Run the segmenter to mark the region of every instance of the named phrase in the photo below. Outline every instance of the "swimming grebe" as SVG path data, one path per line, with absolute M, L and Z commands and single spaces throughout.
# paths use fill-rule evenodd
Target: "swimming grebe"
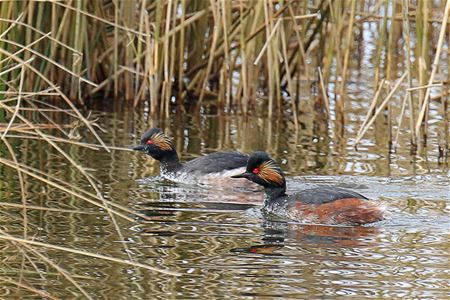
M 291 195 L 286 195 L 286 184 L 285 177 L 279 166 L 264 152 L 258 151 L 251 154 L 247 164 L 246 171 L 241 174 L 232 176 L 232 178 L 245 178 L 264 187 L 265 193 L 265 200 L 263 209 L 271 213 L 297 221 L 309 223 L 323 224 L 358 225 L 384 220 L 383 211 L 377 203 L 355 192 L 337 187 L 326 186 L 304 190 Z
M 162 175 L 169 179 L 186 182 L 191 180 L 197 182 L 204 182 L 211 183 L 221 178 L 229 183 L 232 180 L 228 180 L 231 175 L 242 173 L 245 169 L 249 156 L 239 152 L 216 152 L 194 159 L 183 164 L 180 161 L 174 146 L 170 138 L 159 128 L 152 128 L 142 136 L 140 145 L 134 146 L 132 150 L 142 151 L 160 162 L 160 170 Z M 241 184 L 248 187 L 249 185 L 242 181 Z

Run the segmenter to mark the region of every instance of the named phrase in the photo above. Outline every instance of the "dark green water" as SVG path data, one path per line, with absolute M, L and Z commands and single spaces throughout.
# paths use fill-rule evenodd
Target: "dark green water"
M 187 185 L 170 182 L 160 177 L 158 163 L 140 153 L 114 150 L 110 153 L 65 144 L 61 147 L 94 175 L 104 196 L 110 200 L 146 214 L 150 219 L 131 222 L 117 219 L 127 250 L 123 246 L 108 215 L 94 207 L 55 189 L 39 183 L 31 177 L 26 177 L 27 203 L 31 205 L 79 210 L 85 213 L 28 210 L 29 236 L 39 241 L 127 259 L 126 251 L 136 261 L 182 273 L 179 278 L 93 258 L 40 248 L 42 252 L 69 272 L 78 283 L 96 299 L 160 299 L 227 298 L 254 299 L 267 298 L 328 299 L 340 296 L 362 298 L 445 299 L 449 294 L 449 209 L 450 201 L 448 163 L 437 156 L 432 138 L 427 151 L 411 156 L 405 136 L 397 153 L 390 153 L 382 131 L 370 132 L 356 152 L 351 146 L 351 139 L 338 141 L 329 137 L 334 133 L 312 114 L 305 113 L 299 131 L 295 132 L 292 123 L 282 118 L 276 119 L 208 116 L 198 117 L 179 115 L 169 122 L 152 120 L 144 114 L 124 111 L 115 113 L 95 113 L 106 132 L 102 136 L 108 145 L 123 146 L 134 144 L 147 128 L 158 125 L 173 137 L 178 150 L 184 160 L 212 151 L 233 149 L 248 152 L 258 149 L 267 151 L 277 160 L 288 175 L 288 190 L 294 191 L 321 184 L 332 184 L 351 188 L 370 197 L 380 199 L 389 212 L 388 220 L 366 227 L 337 227 L 294 224 L 261 214 L 259 210 L 260 199 L 251 193 L 242 194 L 212 187 Z M 47 264 L 33 258 L 39 272 L 21 255 L 12 243 L 1 241 L 0 276 L 43 290 L 58 298 L 82 298 L 79 291 Z M 89 190 L 89 184 L 43 141 L 10 139 L 21 161 Z M 14 171 L 0 165 L 0 202 L 21 203 L 17 178 Z M 11 235 L 22 236 L 22 219 L 19 208 L 3 207 L 0 214 L 0 227 Z M 35 293 L 3 281 L 0 286 L 0 298 L 34 298 Z M 356 131 L 362 119 L 356 118 L 347 125 L 350 132 Z

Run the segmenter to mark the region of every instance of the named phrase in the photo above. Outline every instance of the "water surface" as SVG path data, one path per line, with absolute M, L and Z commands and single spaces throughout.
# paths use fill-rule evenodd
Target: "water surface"
M 109 153 L 67 144 L 61 146 L 75 159 L 90 169 L 106 198 L 145 214 L 149 219 L 130 222 L 118 219 L 126 249 L 117 234 L 108 215 L 57 190 L 40 184 L 27 177 L 28 204 L 77 210 L 84 213 L 29 210 L 29 235 L 42 242 L 91 251 L 127 259 L 128 255 L 137 261 L 181 273 L 180 278 L 95 259 L 49 250 L 41 250 L 73 275 L 75 280 L 95 298 L 122 299 L 139 298 L 238 298 L 242 299 L 271 298 L 331 298 L 339 296 L 362 298 L 424 298 L 445 299 L 449 293 L 449 206 L 450 202 L 448 164 L 435 153 L 431 144 L 427 156 L 411 153 L 407 147 L 401 147 L 395 154 L 383 143 L 374 143 L 369 135 L 356 152 L 348 141 L 339 143 L 326 135 L 329 130 L 308 122 L 296 133 L 288 119 L 283 118 L 233 117 L 179 115 L 171 121 L 159 121 L 141 112 L 122 111 L 115 113 L 94 113 L 106 131 L 103 135 L 106 144 L 120 146 L 135 144 L 147 128 L 158 125 L 171 135 L 184 161 L 212 151 L 233 149 L 248 152 L 258 149 L 268 151 L 287 173 L 288 191 L 295 191 L 322 184 L 331 184 L 353 189 L 365 195 L 382 201 L 389 213 L 387 220 L 365 227 L 347 227 L 298 224 L 260 213 L 261 196 L 254 192 L 231 191 L 221 188 L 174 183 L 160 177 L 158 163 L 141 153 L 116 150 Z M 25 261 L 15 254 L 18 250 L 11 244 L 2 243 L 2 276 L 9 276 L 62 298 L 81 297 L 79 291 L 47 265 L 39 262 L 37 266 L 43 278 Z M 16 139 L 14 146 L 22 161 L 89 190 L 89 184 L 42 141 Z M 20 203 L 19 195 L 13 192 L 17 187 L 17 179 L 11 170 L 0 167 L 2 174 L 1 198 L 3 202 Z M 0 216 L 0 226 L 11 234 L 22 235 L 20 209 L 4 208 Z M 6 283 L 0 287 L 0 297 L 24 297 L 33 293 Z M 350 125 L 358 128 L 358 119 Z

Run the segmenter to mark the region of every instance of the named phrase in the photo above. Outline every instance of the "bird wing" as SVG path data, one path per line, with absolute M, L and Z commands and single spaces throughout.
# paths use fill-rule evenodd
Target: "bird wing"
M 221 172 L 225 170 L 229 170 L 239 168 L 246 167 L 248 155 L 238 152 L 215 152 L 210 154 L 197 158 L 185 163 L 184 169 L 188 172 L 193 172 L 205 174 L 210 173 Z
M 368 200 L 368 198 L 356 192 L 337 187 L 332 187 L 325 186 L 316 188 L 304 190 L 295 194 L 290 196 L 290 201 L 300 202 L 306 204 L 323 204 L 331 202 L 336 200 L 350 198 L 355 198 L 364 200 Z

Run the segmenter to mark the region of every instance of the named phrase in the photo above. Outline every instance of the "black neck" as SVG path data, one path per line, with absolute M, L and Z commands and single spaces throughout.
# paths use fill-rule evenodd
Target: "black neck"
M 280 198 L 287 196 L 286 193 L 286 185 L 284 185 L 280 187 L 265 187 L 265 201 L 264 206 L 266 206 L 272 202 L 274 202 Z
M 163 173 L 176 173 L 182 166 L 182 165 L 179 161 L 178 155 L 177 155 L 176 151 L 172 151 L 164 156 L 160 161 L 160 166 L 162 174 Z

